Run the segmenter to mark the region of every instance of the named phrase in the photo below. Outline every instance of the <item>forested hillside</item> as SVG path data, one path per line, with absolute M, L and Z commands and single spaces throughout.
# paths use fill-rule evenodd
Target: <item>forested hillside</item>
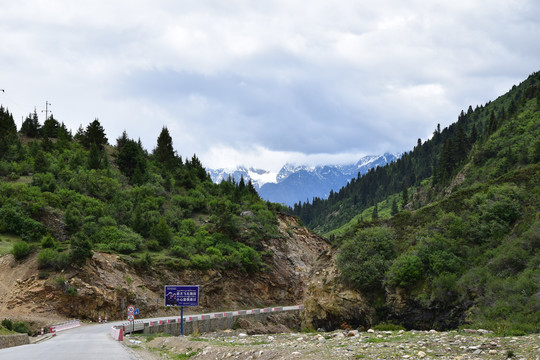
M 79 129 L 75 135 L 51 116 L 43 124 L 39 123 L 36 112 L 29 114 L 18 130 L 8 109 L 0 106 L 0 255 L 11 251 L 18 260 L 37 250 L 39 267 L 44 270 L 59 270 L 74 264 L 84 264 L 94 250 L 123 254 L 127 260 L 142 270 L 156 264 L 173 269 L 235 269 L 246 272 L 262 271 L 264 256 L 260 240 L 278 235 L 276 208 L 260 199 L 251 183 L 229 181 L 213 184 L 197 157 L 185 160 L 178 156 L 167 128 L 163 128 L 153 150 L 149 152 L 124 132 L 111 146 L 98 119 Z
M 317 201 L 297 206 L 295 210 L 309 225 L 325 232 L 334 229 L 368 208 L 371 216 L 358 217 L 343 227 L 333 241 L 337 249 L 336 261 L 341 273 L 340 281 L 367 298 L 374 314 L 371 318 L 359 317 L 354 320 L 360 324 L 389 321 L 411 328 L 452 328 L 463 325 L 486 328 L 508 334 L 520 334 L 540 331 L 540 73 L 536 73 L 495 101 L 460 114 L 456 123 L 441 131 L 437 129 L 431 139 L 417 146 L 399 160 L 356 179 L 327 201 Z M 381 216 L 376 209 L 391 204 L 392 210 Z
M 404 153 L 401 158 L 388 165 L 371 170 L 365 175 L 354 178 L 338 192 L 334 192 L 326 201 L 315 197 L 311 202 L 295 204 L 292 211 L 302 219 L 306 225 L 320 233 L 327 233 L 345 224 L 367 209 L 384 200 L 389 202 L 381 205 L 391 209 L 392 215 L 405 208 L 414 209 L 437 199 L 472 156 L 474 150 L 478 151 L 474 165 L 493 157 L 497 157 L 498 161 L 504 160 L 504 165 L 493 176 L 502 174 L 514 168 L 538 161 L 538 137 L 534 137 L 535 133 L 520 134 L 528 140 L 511 133 L 506 136 L 505 148 L 480 150 L 499 129 L 524 111 L 527 103 L 532 100 L 538 102 L 540 97 L 538 86 L 539 73 L 535 73 L 518 86 L 514 86 L 508 93 L 494 101 L 474 108 L 470 105 L 467 111 L 461 111 L 456 122 L 441 130 L 438 124 L 431 138 L 422 143 L 420 139 L 412 151 Z M 412 192 L 417 188 L 424 185 L 425 179 L 429 179 L 429 189 L 420 200 L 412 201 Z

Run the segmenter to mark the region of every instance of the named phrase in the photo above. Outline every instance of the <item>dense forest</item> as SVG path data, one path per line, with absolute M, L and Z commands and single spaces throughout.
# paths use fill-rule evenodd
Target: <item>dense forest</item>
M 11 251 L 18 260 L 37 250 L 39 267 L 44 271 L 61 269 L 83 263 L 92 256 L 93 250 L 117 253 L 143 271 L 153 265 L 161 265 L 173 269 L 235 269 L 247 272 L 264 271 L 264 254 L 261 244 L 262 238 L 278 236 L 276 212 L 280 205 L 268 204 L 260 199 L 251 182 L 229 180 L 214 185 L 196 155 L 185 160 L 178 156 L 167 128 L 163 128 L 157 139 L 155 148 L 150 152 L 125 132 L 111 146 L 98 119 L 79 129 L 74 134 L 51 116 L 40 125 L 36 111 L 29 114 L 18 130 L 9 110 L 1 106 L 0 111 L 0 243 L 0 252 Z
M 431 139 L 421 143 L 397 161 L 353 180 L 327 200 L 316 199 L 310 204 L 299 204 L 293 209 L 307 224 L 321 232 L 329 233 L 337 249 L 337 264 L 342 274 L 342 282 L 366 295 L 377 311 L 377 321 L 390 321 L 410 328 L 427 327 L 442 329 L 468 324 L 493 330 L 505 334 L 520 334 L 540 331 L 540 73 L 536 73 L 495 101 L 460 114 L 457 122 L 441 131 L 438 127 Z

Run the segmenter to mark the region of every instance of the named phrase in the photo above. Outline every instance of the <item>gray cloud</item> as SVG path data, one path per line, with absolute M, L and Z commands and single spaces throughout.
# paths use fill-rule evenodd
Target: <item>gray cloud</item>
M 326 158 L 353 159 L 360 154 L 407 150 L 416 144 L 416 139 L 429 137 L 438 123 L 445 126 L 454 121 L 462 109 L 492 100 L 539 68 L 540 60 L 540 24 L 536 19 L 540 6 L 535 0 L 502 1 L 404 2 L 389 0 L 366 4 L 351 0 L 334 3 L 316 0 L 307 5 L 298 1 L 256 2 L 246 1 L 97 1 L 84 6 L 65 0 L 43 2 L 20 1 L 3 4 L 0 14 L 0 87 L 6 89 L 6 95 L 0 94 L 0 102 L 11 110 L 17 119 L 50 101 L 54 115 L 74 130 L 98 117 L 107 131 L 111 143 L 125 128 L 131 137 L 140 138 L 150 151 L 163 125 L 170 129 L 177 149 L 184 157 L 196 153 L 206 166 L 259 165 Z

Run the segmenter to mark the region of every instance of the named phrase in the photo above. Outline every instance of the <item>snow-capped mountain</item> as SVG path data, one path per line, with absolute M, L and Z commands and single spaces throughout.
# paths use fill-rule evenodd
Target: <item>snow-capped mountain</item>
M 239 167 L 235 169 L 207 169 L 207 172 L 210 174 L 211 178 L 214 183 L 219 183 L 223 180 L 227 180 L 229 177 L 234 178 L 238 182 L 242 176 L 247 184 L 250 179 L 255 187 L 258 191 L 261 186 L 267 183 L 273 183 L 277 182 L 276 178 L 278 173 L 267 171 L 268 170 L 240 167 Z
M 365 174 L 369 169 L 385 165 L 399 158 L 400 154 L 392 154 L 386 153 L 382 155 L 372 155 L 364 157 L 354 164 L 338 165 L 326 165 L 314 166 L 285 164 L 277 174 L 261 169 L 240 167 L 233 170 L 222 169 L 208 170 L 213 181 L 218 183 L 230 176 L 239 181 L 242 175 L 246 182 L 251 179 L 253 184 L 263 199 L 292 206 L 296 203 L 310 201 L 315 197 L 326 199 L 332 190 L 336 192 L 354 177 Z

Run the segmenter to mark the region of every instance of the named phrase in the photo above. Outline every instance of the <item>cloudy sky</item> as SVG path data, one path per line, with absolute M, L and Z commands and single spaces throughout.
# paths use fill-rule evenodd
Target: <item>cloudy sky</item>
M 411 150 L 418 138 L 427 139 L 439 123 L 444 127 L 455 121 L 460 111 L 496 98 L 540 68 L 540 2 L 536 0 L 492 0 L 414 1 L 388 0 L 366 1 L 354 0 L 324 1 L 174 0 L 86 1 L 60 0 L 0 0 L 0 89 L 0 102 L 12 112 L 19 128 L 23 117 L 36 108 L 43 123 L 46 100 L 55 118 L 75 131 L 98 117 L 105 129 L 110 143 L 114 144 L 124 130 L 151 151 L 163 126 L 169 128 L 175 148 L 184 159 L 196 154 L 207 168 L 231 167 L 238 165 L 277 169 L 286 162 L 304 163 L 356 161 L 361 155 Z

